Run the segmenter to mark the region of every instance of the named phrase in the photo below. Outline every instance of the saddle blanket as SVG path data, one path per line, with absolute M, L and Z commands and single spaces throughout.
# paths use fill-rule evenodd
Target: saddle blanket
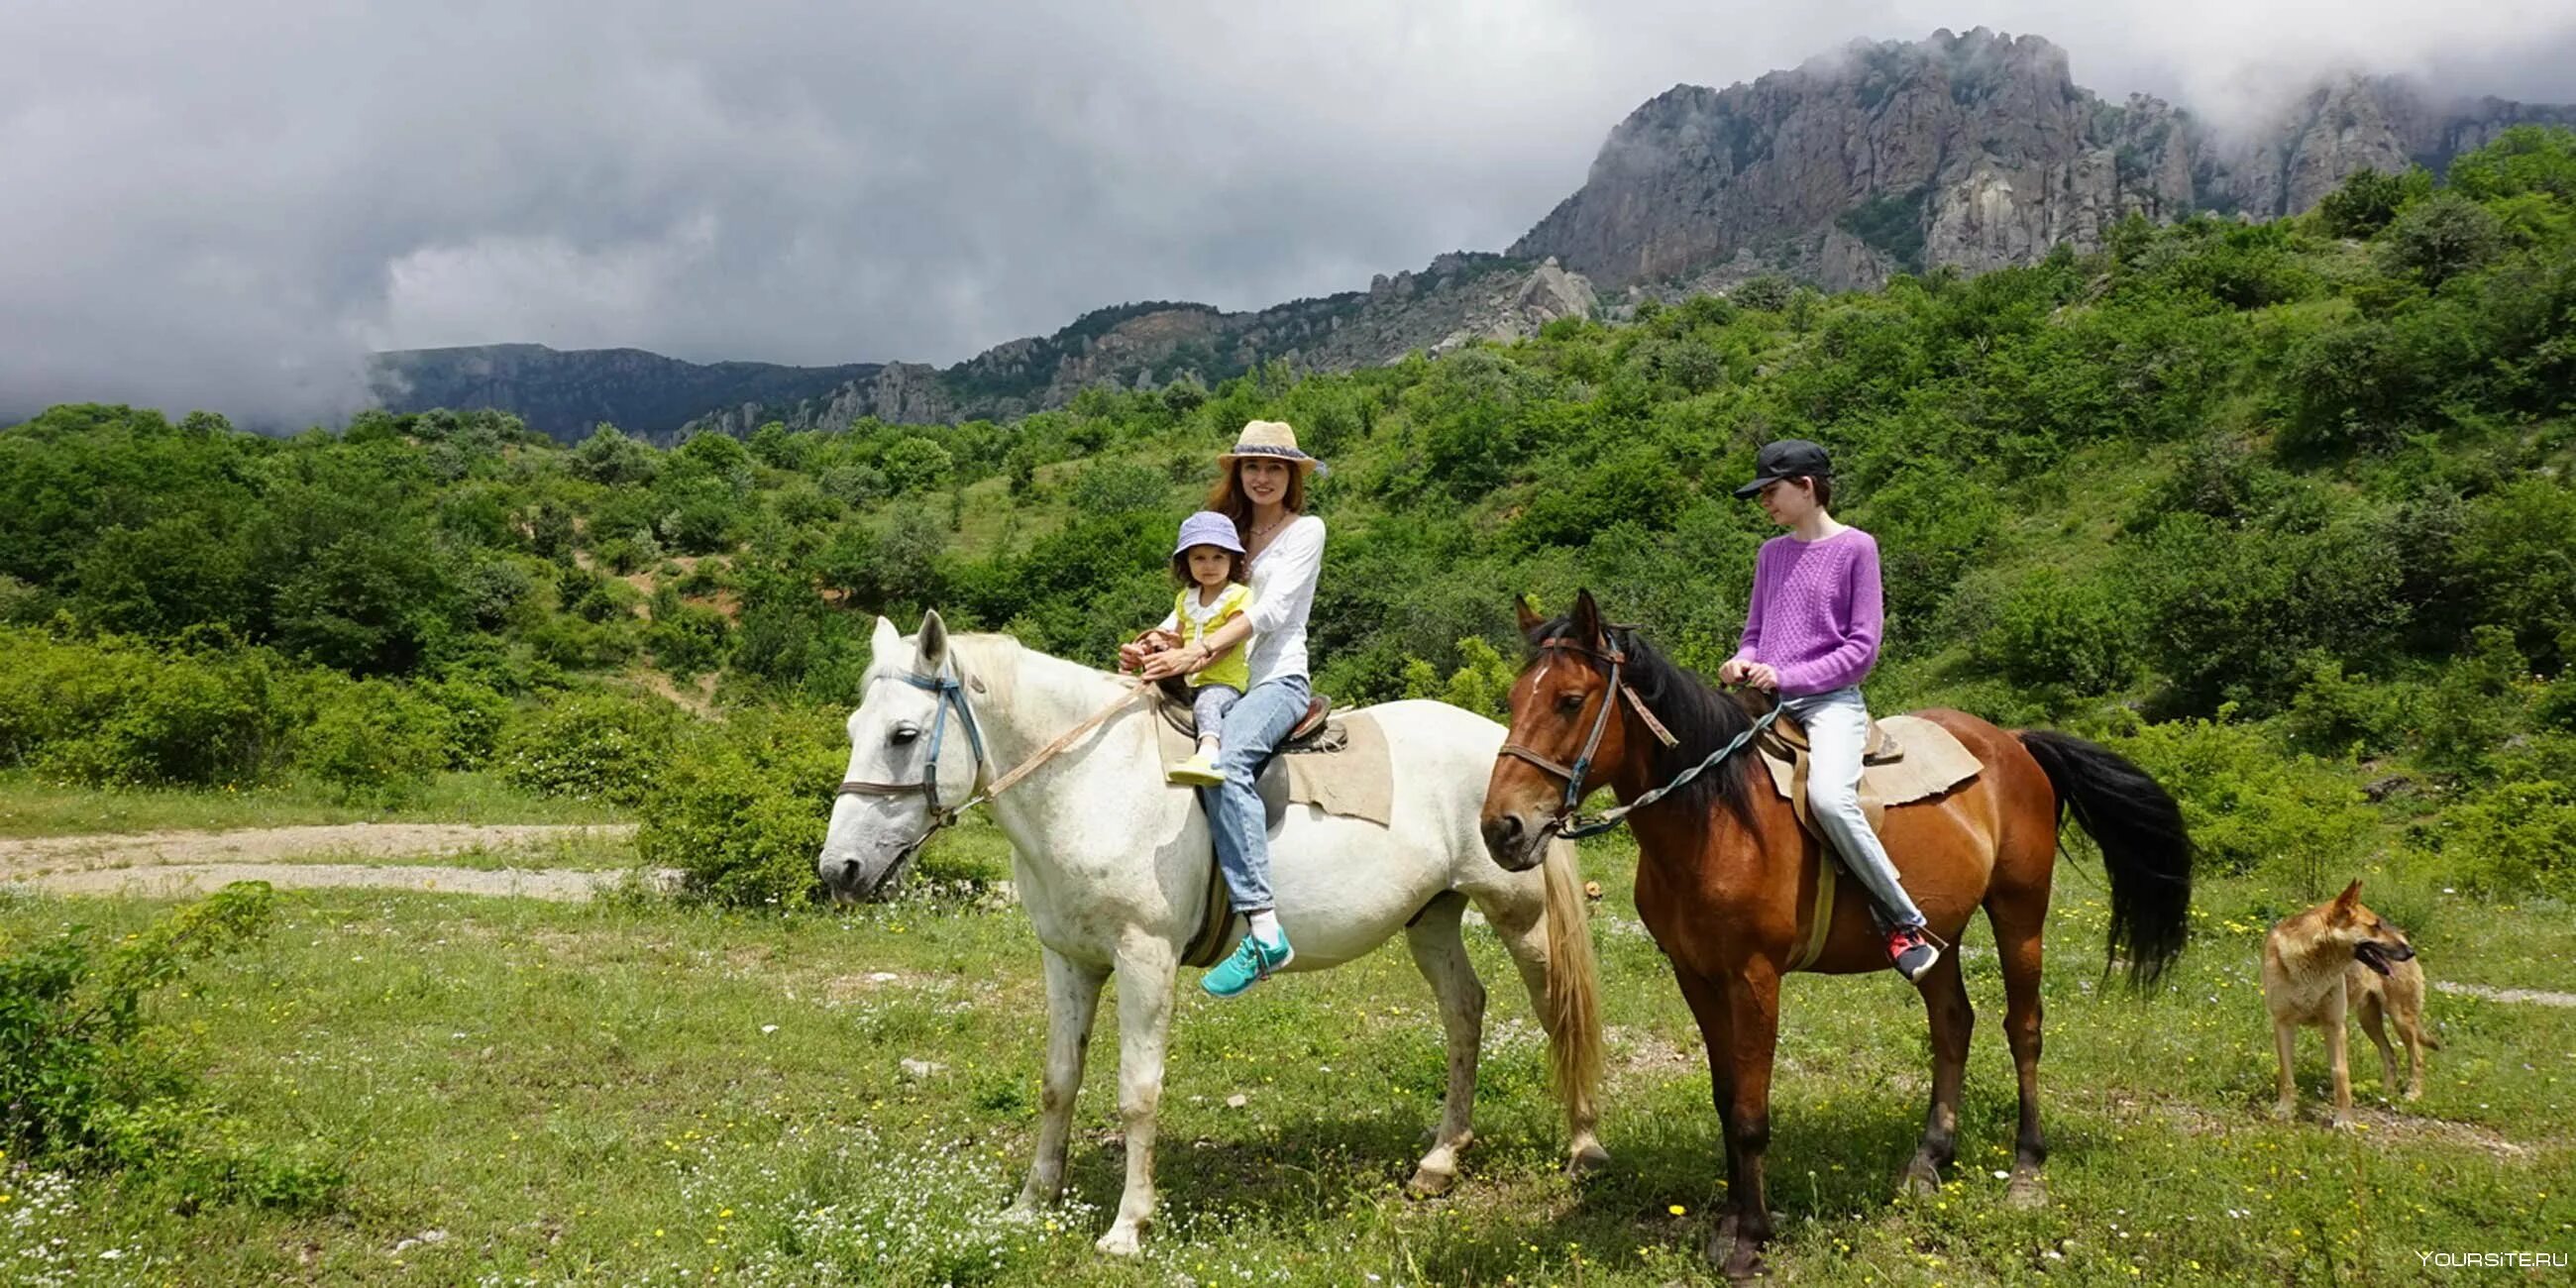
M 1257 781 L 1264 801 L 1267 827 L 1276 831 L 1290 803 L 1313 805 L 1331 814 L 1390 825 L 1392 806 L 1391 755 L 1382 729 L 1373 715 L 1356 712 L 1329 717 L 1326 728 L 1306 747 L 1290 749 L 1272 757 Z M 1160 716 L 1154 721 L 1164 769 L 1189 759 L 1196 749 L 1192 739 Z
M 1873 833 L 1881 830 L 1885 808 L 1925 799 L 1946 792 L 1980 772 L 1983 765 L 1948 729 L 1918 716 L 1899 715 L 1877 720 L 1871 751 L 1865 756 L 1859 793 L 1860 802 Z M 1773 735 L 1790 721 L 1786 715 L 1756 742 L 1777 794 L 1790 802 L 1802 826 L 1814 831 L 1807 800 L 1807 755 L 1802 734 L 1793 740 Z

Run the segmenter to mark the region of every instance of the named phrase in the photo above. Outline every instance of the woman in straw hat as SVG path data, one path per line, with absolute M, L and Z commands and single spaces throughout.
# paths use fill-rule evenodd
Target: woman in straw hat
M 1216 997 L 1235 997 L 1291 962 L 1295 954 L 1275 915 L 1270 888 L 1265 814 L 1255 777 L 1306 713 L 1311 700 L 1305 631 L 1327 536 L 1322 519 L 1303 513 L 1307 480 L 1322 464 L 1299 449 L 1290 424 L 1258 420 L 1246 424 L 1232 450 L 1218 456 L 1223 474 L 1203 507 L 1232 519 L 1250 562 L 1251 608 L 1197 641 L 1141 660 L 1145 679 L 1194 674 L 1250 636 L 1249 687 L 1225 714 L 1221 732 L 1220 785 L 1201 788 L 1219 862 L 1236 910 L 1249 917 L 1250 930 L 1235 953 L 1204 976 L 1201 987 Z

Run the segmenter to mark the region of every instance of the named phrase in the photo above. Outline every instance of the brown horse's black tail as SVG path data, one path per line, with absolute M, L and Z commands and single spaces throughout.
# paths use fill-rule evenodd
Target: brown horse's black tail
M 2112 891 L 2107 951 L 2114 959 L 2126 954 L 2132 984 L 2152 985 L 2185 946 L 2194 851 L 2181 810 L 2169 792 L 2138 767 L 2101 745 L 2054 731 L 2024 731 L 2017 736 L 2042 767 L 2057 795 L 2060 823 L 2069 812 L 2101 848 Z

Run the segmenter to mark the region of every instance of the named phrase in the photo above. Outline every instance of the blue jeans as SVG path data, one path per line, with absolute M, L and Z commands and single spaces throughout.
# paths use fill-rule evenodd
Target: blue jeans
M 1237 912 L 1249 913 L 1271 909 L 1265 811 L 1256 784 L 1259 773 L 1303 716 L 1311 699 L 1311 686 L 1305 675 L 1275 677 L 1256 684 L 1224 714 L 1217 767 L 1226 779 L 1221 786 L 1200 788 L 1201 801 L 1208 815 L 1216 856 Z
M 1779 705 L 1803 727 L 1810 746 L 1808 793 L 1811 816 L 1847 869 L 1864 886 L 1876 905 L 1873 910 L 1883 927 L 1922 925 L 1925 919 L 1902 887 L 1897 870 L 1860 808 L 1857 793 L 1870 719 L 1859 687 L 1849 686 L 1824 693 L 1781 698 Z

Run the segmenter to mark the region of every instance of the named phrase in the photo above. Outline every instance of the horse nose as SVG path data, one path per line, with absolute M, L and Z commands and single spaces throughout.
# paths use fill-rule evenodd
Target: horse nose
M 1526 828 L 1517 814 L 1506 813 L 1485 820 L 1480 827 L 1489 851 L 1497 860 L 1516 854 Z
M 827 859 L 822 864 L 823 874 L 828 884 L 845 888 L 854 884 L 858 873 L 858 863 L 855 858 Z

